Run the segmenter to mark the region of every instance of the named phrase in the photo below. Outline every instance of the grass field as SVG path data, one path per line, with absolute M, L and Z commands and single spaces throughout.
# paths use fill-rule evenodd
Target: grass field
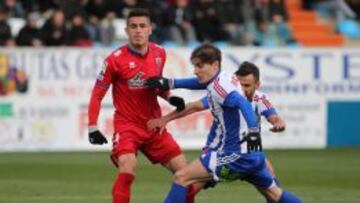
M 111 202 L 111 189 L 116 170 L 111 164 L 107 153 L 101 152 L 75 153 L 8 153 L 0 154 L 0 203 L 107 203 Z M 300 150 L 286 150 L 268 151 L 267 155 L 274 165 L 276 172 L 281 181 L 282 186 L 298 195 L 307 203 L 360 203 L 360 149 Z M 136 180 L 132 190 L 133 194 L 132 203 L 161 203 L 167 192 L 171 183 L 171 175 L 159 166 L 153 166 L 140 154 Z M 197 203 L 230 203 L 239 202 L 250 203 L 265 202 L 248 183 L 238 182 L 219 184 L 216 188 L 205 191 L 198 195 Z M 190 159 L 197 157 L 198 152 L 185 152 Z

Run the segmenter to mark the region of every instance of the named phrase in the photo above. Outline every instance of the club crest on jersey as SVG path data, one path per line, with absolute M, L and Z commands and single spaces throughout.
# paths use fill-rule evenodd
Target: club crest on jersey
M 146 81 L 141 78 L 146 74 L 143 72 L 138 72 L 135 76 L 127 81 L 128 85 L 130 89 L 135 89 L 144 88 L 144 82 Z
M 129 67 L 130 69 L 134 69 L 136 66 L 135 62 L 131 61 L 130 63 L 129 61 Z
M 156 57 L 155 60 L 156 64 L 158 68 L 161 68 L 162 63 L 162 59 L 160 57 Z

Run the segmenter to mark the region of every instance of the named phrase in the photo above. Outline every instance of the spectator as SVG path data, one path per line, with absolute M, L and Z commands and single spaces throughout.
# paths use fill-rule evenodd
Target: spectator
M 168 22 L 167 23 L 169 27 L 170 31 L 170 36 L 171 40 L 175 41 L 178 45 L 185 45 L 190 42 L 196 41 L 196 37 L 195 30 L 191 22 L 193 18 L 191 9 L 190 8 L 188 2 L 188 0 L 176 0 L 175 4 L 171 5 L 168 10 L 167 15 Z
M 50 46 L 57 46 L 66 45 L 68 41 L 68 32 L 66 28 L 65 21 L 65 17 L 63 11 L 59 10 L 55 10 L 53 13 L 51 18 L 45 22 L 45 23 L 41 30 L 42 38 L 43 41 L 45 45 Z
M 72 23 L 71 28 L 69 34 L 70 45 L 73 46 L 80 46 L 87 47 L 92 45 L 92 41 L 89 33 L 85 26 L 84 17 L 80 14 L 75 14 L 72 19 Z
M 284 2 L 284 0 L 270 0 L 269 7 L 269 14 L 268 19 L 272 20 L 274 15 L 281 15 L 279 16 L 283 19 L 281 20 L 287 21 L 288 19 L 288 14 L 285 7 Z
M 12 38 L 11 29 L 7 21 L 8 19 L 8 10 L 4 7 L 0 7 L 0 46 L 8 46 L 9 44 L 13 44 L 13 40 L 14 41 Z
M 62 0 L 21 0 L 21 3 L 24 9 L 27 13 L 36 12 L 44 13 L 50 10 L 57 8 L 59 4 L 57 3 Z
M 199 0 L 195 2 L 194 15 L 195 13 L 194 19 L 194 23 L 196 31 L 197 37 L 200 41 L 205 42 L 203 41 L 210 42 L 219 41 L 223 41 L 227 39 L 226 33 L 223 31 L 220 19 L 220 13 L 218 13 L 214 0 Z
M 274 14 L 272 17 L 272 21 L 269 26 L 270 26 L 269 30 L 273 30 L 276 37 L 276 45 L 283 46 L 283 45 L 287 45 L 293 43 L 294 43 L 294 41 L 291 30 L 284 21 L 283 18 L 283 16 L 279 14 Z
M 19 46 L 42 46 L 43 44 L 42 40 L 41 39 L 41 34 L 40 29 L 39 29 L 37 24 L 40 17 L 38 13 L 30 13 L 27 18 L 27 20 L 25 26 L 22 28 L 21 29 L 17 37 L 16 41 Z
M 86 16 L 86 12 L 84 8 L 84 4 L 85 5 L 82 0 L 62 0 L 58 2 L 60 3 L 59 4 L 60 8 L 64 13 L 67 20 L 72 19 L 74 16 L 79 14 L 83 16 Z
M 103 45 L 108 46 L 110 46 L 115 40 L 115 27 L 113 23 L 114 19 L 115 21 L 116 14 L 113 12 L 108 12 L 106 17 L 101 21 L 100 28 L 100 41 Z
M 136 0 L 110 0 L 109 3 L 110 10 L 115 12 L 117 16 L 118 17 L 122 18 L 126 18 L 129 12 L 132 8 L 144 8 L 144 6 L 140 1 Z
M 105 4 L 105 0 L 89 0 L 85 8 L 86 12 L 89 17 L 92 17 L 97 18 L 98 22 L 100 22 L 107 14 L 109 10 L 109 9 L 106 3 Z
M 16 0 L 4 0 L 4 6 L 8 9 L 10 18 L 11 17 L 20 18 L 25 18 L 26 14 L 26 13 L 21 3 Z
M 276 46 L 277 42 L 276 41 L 276 34 L 274 28 L 274 27 L 269 26 L 268 22 L 264 20 L 260 20 L 262 21 L 259 21 L 257 26 L 257 30 L 255 34 L 254 43 L 255 46 L 259 46 L 272 47 Z
M 218 0 L 218 4 L 217 7 L 222 15 L 220 15 L 221 23 L 225 31 L 230 38 L 230 42 L 235 45 L 239 45 L 244 44 L 244 40 L 243 38 L 244 36 L 243 15 L 241 11 L 242 1 L 234 0 Z
M 254 15 L 253 17 L 255 21 L 257 24 L 261 24 L 263 20 L 264 21 L 267 20 L 269 16 L 269 0 L 254 0 L 253 3 Z

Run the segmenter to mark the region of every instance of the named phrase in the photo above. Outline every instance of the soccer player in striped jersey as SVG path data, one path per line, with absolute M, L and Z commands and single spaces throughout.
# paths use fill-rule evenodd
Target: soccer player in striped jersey
M 276 109 L 274 107 L 271 103 L 267 95 L 263 93 L 258 90 L 260 86 L 260 72 L 258 68 L 255 64 L 248 62 L 243 62 L 239 67 L 235 74 L 239 88 L 241 85 L 241 88 L 249 102 L 251 103 L 252 107 L 255 112 L 260 124 L 261 116 L 264 116 L 273 126 L 269 131 L 276 132 L 281 132 L 285 130 L 285 123 L 277 113 Z M 171 121 L 188 115 L 197 112 L 209 109 L 209 107 L 206 96 L 201 100 L 200 100 L 186 104 L 186 107 L 184 111 L 174 111 L 160 118 L 151 120 L 147 123 L 149 130 L 161 129 L 160 131 L 165 128 L 166 124 Z M 246 135 L 247 131 L 246 123 L 243 118 L 240 119 L 241 125 L 240 123 L 241 128 L 240 132 L 242 135 Z M 274 177 L 276 177 L 272 166 L 270 162 L 266 158 L 266 165 L 268 169 Z M 213 185 L 215 184 L 212 180 L 207 185 Z M 208 140 L 206 145 L 204 149 L 208 148 L 209 140 Z M 278 179 L 275 178 L 277 184 L 279 184 Z M 273 201 L 269 200 L 268 202 L 270 203 Z
M 207 98 L 202 100 L 204 107 L 207 101 L 214 119 L 208 138 L 208 149 L 197 159 L 184 168 L 175 173 L 173 185 L 165 200 L 165 203 L 184 203 L 189 184 L 212 180 L 219 181 L 229 181 L 241 179 L 253 184 L 266 198 L 278 203 L 298 203 L 302 201 L 294 195 L 280 188 L 275 182 L 274 178 L 266 167 L 265 161 L 266 159 L 265 155 L 262 151 L 258 121 L 251 105 L 245 97 L 242 91 L 238 88 L 233 76 L 221 70 L 220 66 L 221 62 L 221 52 L 215 47 L 206 43 L 194 50 L 191 56 L 191 61 L 194 66 L 194 72 L 197 78 L 181 79 L 176 79 L 169 83 L 162 78 L 147 80 L 146 85 L 163 90 L 171 88 L 207 89 Z M 248 132 L 245 136 L 240 133 L 242 117 L 246 120 Z

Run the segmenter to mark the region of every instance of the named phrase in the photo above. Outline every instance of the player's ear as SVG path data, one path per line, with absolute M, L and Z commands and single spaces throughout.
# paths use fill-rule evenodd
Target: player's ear
M 129 37 L 128 28 L 128 27 L 127 25 L 124 29 L 125 32 L 128 37 Z
M 152 33 L 152 29 L 153 31 L 152 26 L 150 23 L 149 28 L 149 35 L 153 34 Z
M 261 83 L 260 81 L 257 81 L 256 88 L 257 89 L 260 87 Z

